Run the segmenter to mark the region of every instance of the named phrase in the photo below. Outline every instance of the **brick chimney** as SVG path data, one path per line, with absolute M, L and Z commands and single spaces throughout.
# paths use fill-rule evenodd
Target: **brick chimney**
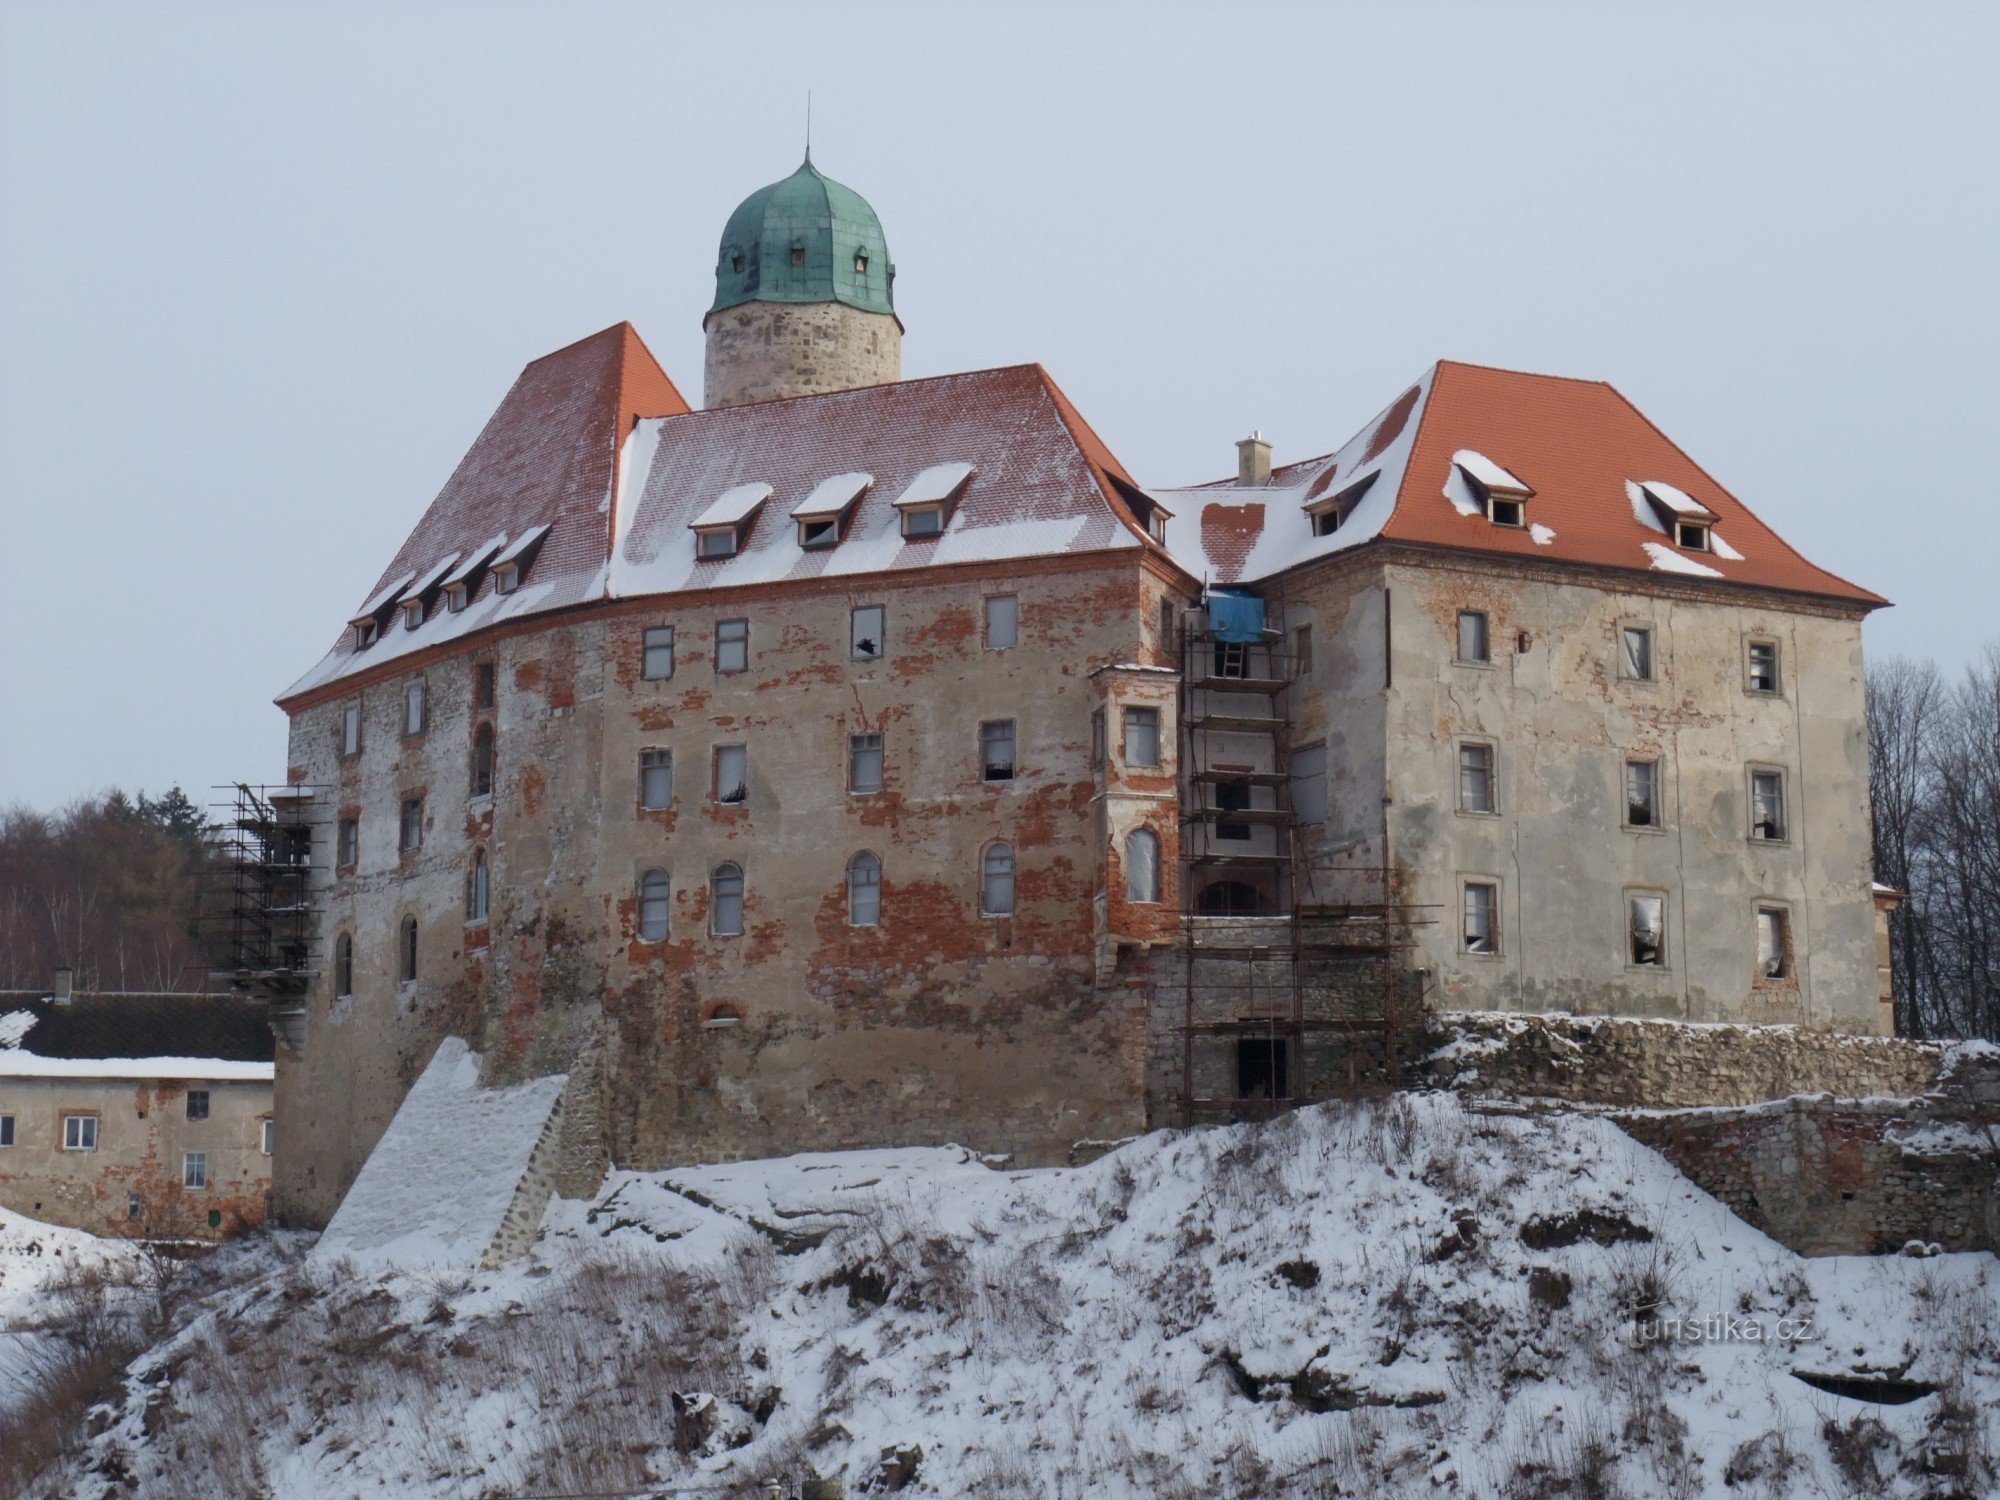
M 1248 487 L 1264 486 L 1270 481 L 1272 444 L 1261 436 L 1261 431 L 1254 431 L 1250 436 L 1237 442 L 1238 456 L 1237 485 Z

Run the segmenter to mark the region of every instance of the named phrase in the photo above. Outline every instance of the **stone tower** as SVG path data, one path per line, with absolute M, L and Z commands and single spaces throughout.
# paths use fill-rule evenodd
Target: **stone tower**
M 812 394 L 900 380 L 901 324 L 893 309 L 893 268 L 879 220 L 865 199 L 816 170 L 809 154 L 795 173 L 750 195 L 730 216 L 719 247 L 716 297 L 706 317 L 705 405 L 712 408 L 798 395 Z

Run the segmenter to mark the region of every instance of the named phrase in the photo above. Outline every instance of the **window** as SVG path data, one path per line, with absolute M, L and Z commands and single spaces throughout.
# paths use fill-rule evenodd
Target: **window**
M 422 733 L 425 727 L 425 683 L 420 679 L 406 684 L 404 695 L 405 706 L 403 731 L 406 736 L 413 736 Z
M 1468 663 L 1487 663 L 1491 660 L 1487 615 L 1480 611 L 1460 611 L 1457 617 L 1457 660 Z
M 1107 750 L 1106 708 L 1101 705 L 1092 711 L 1090 723 L 1091 736 L 1090 740 L 1089 761 L 1093 769 L 1101 768 L 1105 761 Z
M 665 680 L 673 677 L 675 661 L 674 649 L 675 643 L 673 626 L 651 627 L 644 631 L 642 655 L 642 678 L 646 680 Z
M 1159 713 L 1156 708 L 1128 707 L 1123 710 L 1124 720 L 1123 753 L 1126 765 L 1138 767 L 1157 767 L 1161 765 Z
M 747 797 L 747 748 L 742 745 L 716 746 L 714 753 L 714 765 L 713 798 L 719 804 L 743 804 Z
M 361 746 L 361 707 L 358 701 L 345 704 L 342 709 L 341 732 L 341 755 L 345 757 L 357 754 Z
M 492 573 L 495 594 L 508 595 L 516 591 L 520 582 L 521 570 L 514 566 L 496 566 Z
M 1525 506 L 1522 500 L 1495 495 L 1488 498 L 1488 510 L 1493 524 L 1518 528 L 1525 525 Z
M 980 727 L 982 779 L 988 782 L 1012 781 L 1015 774 L 1015 727 L 1014 720 L 984 721 Z
M 851 656 L 857 660 L 874 660 L 883 657 L 885 648 L 885 606 L 875 605 L 854 608 L 851 613 Z
M 275 1123 L 271 1117 L 266 1117 L 261 1120 L 260 1139 L 260 1151 L 263 1156 L 272 1156 L 274 1151 Z
M 495 736 L 492 724 L 481 724 L 474 734 L 471 769 L 471 794 L 474 798 L 491 796 L 494 785 L 494 754 Z
M 1247 642 L 1216 642 L 1213 647 L 1213 663 L 1214 675 L 1219 678 L 1241 679 L 1249 677 L 1249 651 Z
M 1751 641 L 1748 647 L 1748 685 L 1751 693 L 1776 694 L 1780 692 L 1779 646 L 1775 641 Z
M 404 918 L 399 929 L 399 953 L 400 961 L 399 976 L 402 982 L 408 983 L 416 981 L 418 973 L 418 925 L 414 916 Z
M 944 510 L 941 505 L 914 507 L 901 511 L 901 528 L 904 539 L 925 539 L 937 537 L 944 530 Z
M 1174 654 L 1178 645 L 1176 627 L 1177 612 L 1175 599 L 1171 596 L 1163 596 L 1159 602 L 1159 637 L 1162 648 L 1170 657 Z
M 1015 864 L 1012 846 L 1001 841 L 987 846 L 981 854 L 980 912 L 987 916 L 1012 916 L 1015 905 Z
M 1659 763 L 1653 760 L 1634 760 L 1625 763 L 1625 818 L 1628 828 L 1658 828 L 1661 823 Z
M 144 1207 L 142 1195 L 137 1190 L 130 1190 L 128 1194 L 126 1218 L 130 1221 L 136 1221 L 142 1218 Z
M 1779 907 L 1760 907 L 1756 910 L 1757 976 L 1760 980 L 1781 980 L 1791 977 L 1792 953 L 1788 911 Z
M 1684 549 L 1705 552 L 1710 550 L 1710 528 L 1705 522 L 1677 521 L 1675 529 L 1677 545 Z
M 1490 956 L 1499 953 L 1497 918 L 1497 886 L 1491 882 L 1467 881 L 1463 888 L 1463 940 L 1465 953 Z
M 73 1151 L 95 1151 L 98 1141 L 98 1117 L 94 1115 L 72 1114 L 63 1116 L 63 1149 Z
M 1244 812 L 1250 810 L 1252 795 L 1251 784 L 1246 780 L 1218 781 L 1215 786 L 1215 806 L 1225 812 Z M 1215 826 L 1215 835 L 1218 840 L 1243 841 L 1250 839 L 1252 830 L 1248 820 L 1232 820 L 1224 818 L 1218 820 Z
M 338 819 L 338 826 L 336 850 L 337 866 L 343 869 L 352 869 L 358 864 L 358 817 L 345 816 Z
M 1295 674 L 1302 677 L 1311 674 L 1313 663 L 1313 643 L 1312 628 L 1309 624 L 1296 627 L 1293 633 L 1293 650 Z
M 1664 967 L 1666 958 L 1664 918 L 1664 895 L 1654 892 L 1627 892 L 1628 954 L 1630 965 L 1647 967 Z
M 351 933 L 341 932 L 336 938 L 334 952 L 334 968 L 335 996 L 342 999 L 350 997 L 353 991 L 353 941 Z
M 208 1186 L 207 1169 L 207 1154 L 203 1152 L 186 1152 L 184 1156 L 183 1189 L 196 1190 L 204 1189 Z
M 711 879 L 711 933 L 716 936 L 733 936 L 742 934 L 744 914 L 744 878 L 740 867 L 732 863 L 726 863 L 716 868 Z
M 985 647 L 990 650 L 1002 650 L 1016 646 L 1018 638 L 1018 598 L 1014 595 L 988 597 L 985 601 Z
M 871 852 L 863 851 L 853 856 L 847 867 L 848 917 L 850 925 L 868 927 L 879 925 L 881 908 L 881 866 L 879 858 Z
M 1164 546 L 1167 539 L 1167 513 L 1156 508 L 1147 516 L 1146 529 L 1150 538 Z
M 1158 836 L 1149 829 L 1139 828 L 1128 833 L 1125 843 L 1126 898 L 1128 902 L 1153 904 L 1159 902 L 1161 893 L 1160 866 L 1160 846 Z
M 1459 810 L 1466 813 L 1492 814 L 1497 811 L 1494 768 L 1495 749 L 1491 744 L 1467 743 L 1459 746 Z
M 475 665 L 474 707 L 478 709 L 490 709 L 496 706 L 497 698 L 497 666 L 491 662 L 482 662 Z
M 357 639 L 359 648 L 366 648 L 376 643 L 380 633 L 380 623 L 377 619 L 371 618 L 360 622 L 357 626 Z
M 864 794 L 880 792 L 883 788 L 884 757 L 883 752 L 883 735 L 878 732 L 850 736 L 850 749 L 848 788 L 851 793 Z
M 1329 819 L 1329 808 L 1326 773 L 1326 746 L 1322 743 L 1293 748 L 1290 767 L 1292 812 L 1296 822 L 1302 825 L 1324 823 Z
M 730 266 L 733 273 L 741 274 L 745 267 L 745 256 L 739 251 L 733 249 L 730 258 Z
M 789 264 L 795 268 L 803 268 L 806 264 L 806 249 L 801 245 L 796 244 L 790 249 Z
M 204 1120 L 210 1117 L 210 1091 L 190 1089 L 185 1096 L 185 1113 L 188 1120 Z
M 854 259 L 854 270 L 857 275 L 865 277 L 868 270 L 868 257 L 865 250 L 857 250 Z
M 403 798 L 399 826 L 399 849 L 403 852 L 411 852 L 421 847 L 423 832 L 423 799 L 420 795 Z
M 720 621 L 717 626 L 715 663 L 718 674 L 740 673 L 748 669 L 749 624 L 746 618 Z
M 799 521 L 799 544 L 803 550 L 823 550 L 836 546 L 840 539 L 840 519 L 835 517 Z
M 472 864 L 468 874 L 466 913 L 468 924 L 487 921 L 490 890 L 490 875 L 487 857 L 483 849 L 477 849 L 474 854 Z
M 703 530 L 697 533 L 697 556 L 701 559 L 713 559 L 730 557 L 736 554 L 739 548 L 741 534 L 739 528 L 732 528 Z
M 1627 680 L 1651 681 L 1654 677 L 1653 631 L 1649 628 L 1627 626 L 1621 630 L 1621 652 L 1620 675 Z
M 642 750 L 639 759 L 639 806 L 645 810 L 659 810 L 670 806 L 673 794 L 672 753 L 666 749 L 654 748 Z
M 1787 838 L 1783 773 L 1775 770 L 1752 770 L 1750 777 L 1751 801 L 1751 839 L 1763 841 L 1783 841 Z
M 12 1148 L 15 1143 L 15 1117 L 10 1114 L 0 1114 L 0 1148 Z
M 671 888 L 669 875 L 664 870 L 650 869 L 641 876 L 638 885 L 638 937 L 643 942 L 660 942 L 668 938 Z

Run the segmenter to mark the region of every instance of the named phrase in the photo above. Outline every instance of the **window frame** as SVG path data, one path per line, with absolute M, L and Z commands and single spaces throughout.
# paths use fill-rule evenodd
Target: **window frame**
M 712 869 L 709 879 L 709 896 L 708 931 L 711 938 L 725 938 L 742 937 L 747 923 L 747 883 L 741 865 L 733 861 L 725 861 Z M 734 903 L 735 923 L 734 928 L 724 929 L 720 924 L 724 895 L 722 887 L 725 879 L 733 879 L 736 888 L 731 894 Z
M 874 731 L 850 734 L 848 740 L 847 791 L 850 796 L 871 796 L 881 794 L 886 787 L 886 738 L 884 732 Z M 874 785 L 862 786 L 858 773 L 863 755 L 872 751 L 874 761 Z M 872 741 L 873 745 L 864 745 L 862 741 Z
M 269 1115 L 260 1117 L 259 1151 L 262 1156 L 270 1157 L 274 1155 L 275 1137 L 275 1118 Z
M 1123 861 L 1125 877 L 1125 900 L 1128 905 L 1158 905 L 1162 903 L 1164 886 L 1161 864 L 1163 845 L 1158 832 L 1141 824 L 1128 830 L 1123 841 Z M 1141 839 L 1151 844 L 1150 862 L 1145 868 L 1150 869 L 1150 884 L 1135 894 L 1134 872 L 1141 867 L 1134 857 L 1134 845 Z M 1149 895 L 1143 893 L 1143 889 L 1151 890 Z
M 471 755 L 470 800 L 484 799 L 493 797 L 497 774 L 497 734 L 491 722 L 481 722 L 474 730 Z
M 673 625 L 644 627 L 641 636 L 640 681 L 669 681 L 673 678 L 677 662 L 675 629 Z M 664 653 L 666 669 L 662 672 L 653 670 L 657 653 Z
M 466 925 L 478 925 L 489 921 L 490 903 L 490 866 L 485 848 L 477 845 L 474 850 L 467 880 Z
M 1491 625 L 1489 612 L 1483 610 L 1459 609 L 1456 618 L 1456 636 L 1454 642 L 1454 662 L 1459 665 L 1491 668 L 1493 664 L 1491 646 Z M 1472 657 L 1465 654 L 1467 623 L 1476 620 L 1480 654 Z
M 1677 519 L 1675 523 L 1675 546 L 1682 550 L 1707 553 L 1713 550 L 1711 538 L 1711 522 Z
M 204 1151 L 183 1151 L 183 1191 L 205 1191 L 209 1188 L 208 1173 L 208 1153 Z
M 1292 633 L 1293 641 L 1293 679 L 1308 677 L 1313 670 L 1314 654 L 1313 628 L 1311 622 L 1295 626 Z
M 850 607 L 850 660 L 865 662 L 880 662 L 886 659 L 886 605 L 877 603 Z M 861 646 L 866 638 L 862 635 L 863 617 L 872 612 L 876 618 L 877 629 L 873 642 L 875 648 L 872 653 L 862 651 Z
M 643 870 L 635 884 L 635 941 L 651 944 L 669 941 L 671 934 L 671 911 L 672 891 L 671 872 L 658 866 Z M 649 911 L 655 911 L 658 917 L 656 932 L 649 925 Z
M 419 852 L 423 846 L 424 798 L 423 793 L 405 794 L 401 801 L 399 811 L 399 855 Z
M 1746 837 L 1748 842 L 1761 845 L 1787 845 L 1791 842 L 1790 827 L 1788 776 L 1785 768 L 1767 764 L 1752 764 L 1746 767 L 1747 818 Z M 1765 777 L 1774 778 L 1777 788 L 1777 818 L 1775 835 L 1767 836 L 1758 834 L 1758 782 Z
M 900 509 L 900 535 L 904 541 L 933 541 L 942 536 L 948 523 L 945 504 L 913 506 Z M 920 517 L 935 521 L 935 529 L 919 529 L 917 524 Z
M 1621 891 L 1625 969 L 1635 971 L 1670 971 L 1672 964 L 1672 954 L 1669 939 L 1669 892 L 1662 888 L 1647 886 L 1625 886 Z M 1651 961 L 1641 960 L 1637 955 L 1638 926 L 1635 919 L 1640 901 L 1657 902 L 1658 914 L 1657 957 Z
M 1666 829 L 1663 765 L 1662 756 L 1628 755 L 1622 757 L 1620 787 L 1621 825 L 1626 831 L 1642 833 L 1664 833 Z M 1634 820 L 1633 771 L 1642 765 L 1651 769 L 1649 807 L 1650 821 L 1642 823 Z
M 1012 649 L 1019 644 L 1019 595 L 1014 593 L 984 596 L 983 607 L 984 650 L 1001 651 Z M 995 642 L 994 606 L 1005 603 L 1008 607 L 1007 640 Z
M 422 736 L 427 731 L 428 721 L 427 685 L 424 678 L 418 677 L 406 681 L 403 688 L 402 737 L 407 740 Z
M 1018 724 L 1014 717 L 981 720 L 978 727 L 978 757 L 979 779 L 982 784 L 1005 785 L 1020 779 Z M 999 776 L 989 774 L 996 764 L 988 756 L 988 743 L 997 743 L 1003 736 L 989 732 L 1003 730 L 1010 758 L 1006 766 L 1006 774 Z
M 94 1152 L 99 1148 L 101 1140 L 101 1115 L 94 1111 L 64 1111 L 61 1115 L 62 1150 L 66 1152 Z
M 737 675 L 748 671 L 750 660 L 750 623 L 747 616 L 716 620 L 714 636 L 714 667 L 716 675 Z M 734 666 L 724 666 L 724 645 L 740 648 L 741 664 Z M 740 637 L 733 635 L 726 639 L 724 632 L 740 626 Z
M 208 1120 L 211 1116 L 212 1098 L 210 1089 L 196 1089 L 190 1088 L 184 1092 L 184 1116 L 189 1121 Z
M 1778 639 L 1765 635 L 1752 635 L 1745 638 L 1744 688 L 1747 694 L 1757 698 L 1780 699 L 1785 696 L 1782 646 Z M 1756 683 L 1756 654 L 1759 648 L 1768 648 L 1771 655 L 1771 687 L 1759 687 Z
M 1482 738 L 1462 738 L 1454 741 L 1454 766 L 1455 810 L 1458 815 L 1467 817 L 1496 818 L 1501 817 L 1501 799 L 1499 795 L 1499 759 L 1497 742 Z M 1485 758 L 1486 807 L 1467 806 L 1467 751 L 1483 751 Z
M 1018 855 L 1010 840 L 993 839 L 980 846 L 978 871 L 979 877 L 978 908 L 981 918 L 1006 919 L 1015 916 L 1018 905 Z M 991 881 L 1004 877 L 1006 884 L 1006 903 L 1004 909 L 1000 909 L 988 899 L 992 889 Z M 1004 851 L 1005 869 L 999 871 L 992 862 L 996 851 Z
M 1164 764 L 1164 746 L 1161 711 L 1157 705 L 1121 703 L 1121 761 L 1127 768 L 1160 769 Z M 1149 725 L 1151 744 L 1151 759 L 1144 759 L 1134 754 L 1134 733 Z
M 847 923 L 851 928 L 878 928 L 882 926 L 882 860 L 873 851 L 864 849 L 851 856 L 845 867 L 844 876 L 847 899 Z M 857 891 L 872 889 L 873 915 L 872 920 L 859 920 L 856 915 Z
M 640 812 L 662 811 L 670 809 L 673 803 L 674 785 L 673 753 L 671 747 L 641 746 L 637 766 L 636 801 Z M 649 800 L 649 772 L 663 773 L 665 795 L 663 800 L 656 802 Z
M 417 982 L 419 963 L 420 930 L 416 917 L 411 913 L 402 918 L 397 927 L 397 969 L 399 985 L 411 985 Z
M 1652 625 L 1621 622 L 1615 644 L 1618 680 L 1636 683 L 1657 683 L 1659 679 L 1659 663 L 1657 633 Z M 1630 636 L 1643 636 L 1646 658 L 1644 675 L 1636 674 L 1630 671 Z
M 335 1000 L 350 999 L 353 993 L 353 933 L 343 929 L 336 934 L 334 949 L 334 996 Z
M 10 1112 L 0 1113 L 0 1150 L 15 1148 L 17 1137 L 17 1116 Z
M 1504 925 L 1501 918 L 1501 883 L 1498 877 L 1476 874 L 1461 876 L 1459 882 L 1459 952 L 1464 958 L 1497 959 L 1504 956 Z M 1470 893 L 1475 890 L 1488 892 L 1486 948 L 1474 948 L 1469 919 L 1471 911 Z
M 344 701 L 342 707 L 338 740 L 340 760 L 352 759 L 361 753 L 363 744 L 362 723 L 362 704 L 360 698 Z
M 710 804 L 719 807 L 747 807 L 748 793 L 748 759 L 746 742 L 728 742 L 712 746 Z M 734 797 L 724 797 L 723 772 L 723 758 L 730 751 L 741 757 L 741 778 Z
M 1797 967 L 1791 908 L 1788 903 L 1760 897 L 1753 904 L 1753 988 L 1790 988 L 1797 986 Z M 1776 918 L 1778 940 L 1781 951 L 1779 956 L 1780 970 L 1774 974 L 1765 969 L 1763 951 L 1763 924 L 1766 917 Z
M 358 815 L 338 817 L 336 821 L 336 871 L 350 871 L 358 868 L 360 819 Z

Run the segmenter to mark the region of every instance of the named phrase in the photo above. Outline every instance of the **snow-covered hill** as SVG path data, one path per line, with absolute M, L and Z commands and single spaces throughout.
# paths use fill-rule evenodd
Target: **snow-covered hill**
M 135 1364 L 124 1402 L 48 1492 L 69 1495 L 487 1496 L 749 1483 L 765 1476 L 843 1476 L 851 1493 L 1025 1496 L 1988 1494 L 2000 1434 L 2000 1267 L 1990 1255 L 1803 1261 L 1760 1235 L 1603 1120 L 1570 1114 L 1476 1114 L 1445 1097 L 1403 1097 L 1382 1104 L 1312 1107 L 1263 1126 L 1145 1136 L 1085 1169 L 1011 1172 L 951 1149 L 847 1153 L 614 1177 L 592 1203 L 557 1202 L 529 1259 L 489 1273 L 380 1272 L 272 1247 L 180 1333 Z M 1676 1335 L 1635 1339 L 1635 1327 L 1677 1315 Z

